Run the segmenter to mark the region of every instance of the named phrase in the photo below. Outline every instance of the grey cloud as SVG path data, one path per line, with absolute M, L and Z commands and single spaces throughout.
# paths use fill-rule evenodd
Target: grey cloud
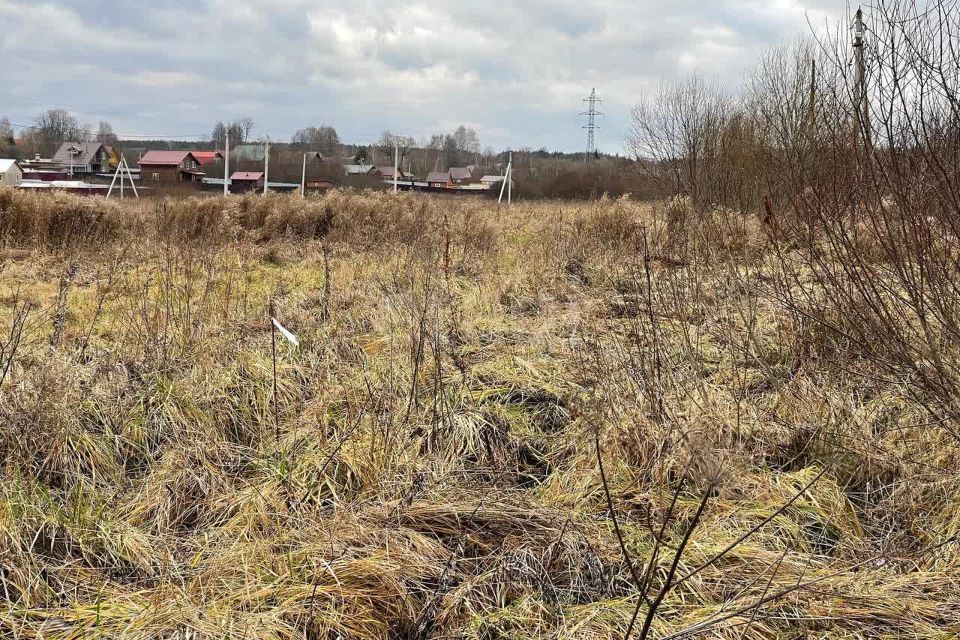
M 519 0 L 509 3 L 454 3 L 444 0 L 337 2 L 329 0 L 168 0 L 149 9 L 105 0 L 0 0 L 0 21 L 6 25 L 0 51 L 9 63 L 0 70 L 0 113 L 20 123 L 44 107 L 61 106 L 91 121 L 110 119 L 118 131 L 130 133 L 202 133 L 217 119 L 248 115 L 257 122 L 257 133 L 283 139 L 298 127 L 322 123 L 335 124 L 344 140 L 371 140 L 384 128 L 421 137 L 464 121 L 479 128 L 484 144 L 578 149 L 582 144 L 581 100 L 594 85 L 605 100 L 599 142 L 606 151 L 620 151 L 629 108 L 646 87 L 696 69 L 733 87 L 762 48 L 807 32 L 807 10 L 816 22 L 825 16 L 840 17 L 828 0 L 621 1 Z

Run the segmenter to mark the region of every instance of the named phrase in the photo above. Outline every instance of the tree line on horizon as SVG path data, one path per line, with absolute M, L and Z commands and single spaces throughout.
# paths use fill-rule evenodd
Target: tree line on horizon
M 329 166 L 308 168 L 308 174 L 317 179 L 335 180 L 343 172 L 339 165 L 347 163 L 392 166 L 396 149 L 402 170 L 423 179 L 428 173 L 458 166 L 476 166 L 481 173 L 503 174 L 511 152 L 514 159 L 515 197 L 593 197 L 606 193 L 616 196 L 638 191 L 628 158 L 600 155 L 584 164 L 582 154 L 526 148 L 496 152 L 489 146 L 483 147 L 477 131 L 462 124 L 450 132 L 433 134 L 428 138 L 399 135 L 386 130 L 372 144 L 351 144 L 343 141 L 334 126 L 322 124 L 297 129 L 288 141 L 271 141 L 271 175 L 291 179 L 300 175 L 302 152 L 319 151 Z M 14 127 L 8 118 L 0 117 L 0 157 L 27 159 L 34 156 L 51 157 L 65 141 L 100 142 L 127 151 L 128 161 L 135 162 L 138 153 L 148 149 L 171 150 L 223 150 L 228 136 L 232 148 L 245 144 L 265 143 L 267 139 L 256 136 L 253 118 L 243 117 L 215 123 L 207 140 L 165 140 L 131 139 L 118 136 L 109 122 L 99 121 L 96 127 L 84 124 L 66 109 L 48 109 L 37 116 L 15 143 Z M 232 158 L 231 169 L 255 170 L 259 165 Z M 221 175 L 222 163 L 216 163 L 207 170 L 212 175 Z

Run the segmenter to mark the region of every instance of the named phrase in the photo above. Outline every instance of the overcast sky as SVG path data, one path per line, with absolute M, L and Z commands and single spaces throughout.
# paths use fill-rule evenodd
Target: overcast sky
M 761 49 L 807 33 L 809 20 L 820 25 L 843 14 L 843 1 L 811 0 L 514 0 L 508 3 L 446 0 L 157 0 L 149 3 L 108 0 L 0 0 L 0 115 L 28 125 L 39 110 L 64 107 L 91 125 L 107 119 L 119 134 L 174 136 L 207 135 L 215 121 L 248 115 L 256 123 L 254 135 L 287 141 L 296 128 L 331 123 L 345 142 L 372 142 L 385 129 L 419 138 L 464 124 L 478 130 L 483 146 L 580 150 L 584 144 L 582 101 L 594 86 L 603 100 L 598 145 L 603 152 L 622 152 L 629 110 L 645 87 L 697 70 L 734 88 Z

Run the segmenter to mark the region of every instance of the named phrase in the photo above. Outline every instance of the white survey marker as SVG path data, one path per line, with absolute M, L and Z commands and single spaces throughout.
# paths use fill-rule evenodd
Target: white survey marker
M 287 340 L 297 348 L 300 344 L 297 336 L 286 328 L 275 318 L 271 317 L 273 323 L 283 336 Z

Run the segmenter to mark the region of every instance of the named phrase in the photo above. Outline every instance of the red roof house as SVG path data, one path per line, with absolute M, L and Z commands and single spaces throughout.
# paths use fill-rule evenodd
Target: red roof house
M 201 165 L 198 159 L 190 151 L 147 151 L 139 161 L 141 172 L 141 180 L 145 183 L 151 182 L 172 183 L 188 182 L 193 183 L 200 183 L 205 174 L 199 170 Z
M 214 161 L 223 159 L 223 154 L 218 151 L 191 151 L 191 153 L 197 160 L 201 166 L 207 165 Z
M 264 185 L 265 172 L 236 171 L 230 176 L 231 192 L 240 193 L 251 191 L 256 191 L 262 189 Z

